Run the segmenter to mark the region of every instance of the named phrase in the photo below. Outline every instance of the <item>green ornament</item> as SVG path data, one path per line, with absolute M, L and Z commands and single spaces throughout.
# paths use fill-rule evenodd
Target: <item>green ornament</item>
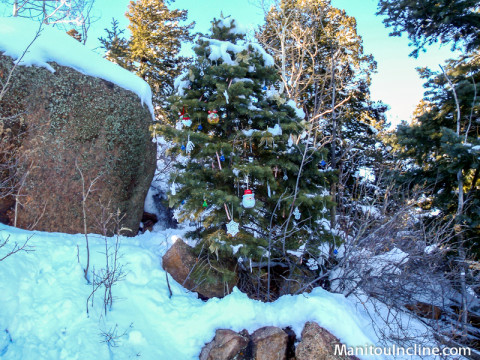
M 208 207 L 206 200 L 204 200 L 203 205 L 203 207 Z

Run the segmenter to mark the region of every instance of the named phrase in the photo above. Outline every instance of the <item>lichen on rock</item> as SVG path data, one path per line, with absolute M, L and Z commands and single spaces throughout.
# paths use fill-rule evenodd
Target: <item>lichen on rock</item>
M 15 146 L 18 157 L 17 171 L 19 182 L 16 186 L 17 212 L 9 211 L 10 225 L 16 220 L 17 226 L 22 228 L 71 233 L 83 232 L 82 200 L 84 192 L 81 179 L 83 174 L 86 189 L 94 182 L 86 202 L 88 232 L 101 232 L 105 213 L 119 213 L 124 216 L 122 226 L 131 230 L 129 235 L 136 234 L 143 212 L 143 203 L 154 173 L 156 161 L 155 147 L 151 140 L 149 129 L 152 121 L 150 111 L 142 106 L 137 95 L 107 81 L 82 74 L 70 68 L 50 63 L 56 73 L 37 67 L 17 67 L 6 95 L 0 102 L 0 118 L 21 115 L 24 126 L 21 139 Z M 12 58 L 0 55 L 0 74 L 7 74 L 13 65 Z

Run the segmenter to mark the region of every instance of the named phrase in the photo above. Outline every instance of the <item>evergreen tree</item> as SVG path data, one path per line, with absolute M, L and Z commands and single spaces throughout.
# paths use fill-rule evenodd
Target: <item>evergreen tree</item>
M 177 208 L 177 218 L 186 221 L 196 220 L 202 223 L 190 236 L 199 239 L 198 249 L 207 249 L 208 262 L 216 274 L 221 273 L 225 280 L 234 275 L 225 268 L 231 257 L 239 260 L 238 266 L 248 268 L 253 264 L 260 274 L 265 273 L 269 283 L 272 264 L 284 266 L 293 273 L 298 259 L 289 256 L 289 252 L 303 246 L 314 259 L 319 255 L 318 244 L 333 239 L 325 215 L 331 203 L 324 191 L 325 177 L 317 166 L 322 160 L 322 152 L 316 147 L 310 126 L 297 117 L 298 109 L 278 92 L 279 82 L 272 58 L 257 44 L 249 43 L 235 21 L 221 18 L 213 21 L 210 36 L 200 37 L 195 48 L 197 59 L 183 80 L 177 81 L 178 95 L 171 98 L 171 124 L 162 128 L 165 137 L 176 144 L 171 150 L 184 156 L 172 178 L 170 205 Z M 270 284 L 263 284 L 266 298 L 270 299 Z M 240 226 L 236 234 L 235 222 Z M 248 191 L 253 191 L 254 201 Z
M 164 117 L 163 109 L 164 101 L 173 91 L 173 81 L 184 69 L 188 64 L 188 59 L 179 55 L 182 43 L 192 41 L 192 37 L 189 32 L 195 24 L 181 25 L 187 18 L 187 10 L 170 10 L 164 0 L 138 0 L 130 2 L 129 9 L 126 15 L 130 22 L 128 26 L 132 36 L 127 40 L 120 36 L 124 33 L 118 29 L 118 23 L 113 19 L 111 30 L 107 30 L 107 38 L 100 39 L 103 46 L 107 51 L 107 59 L 127 68 L 145 80 L 152 87 L 154 105 L 159 116 Z
M 327 171 L 331 194 L 338 204 L 340 213 L 345 212 L 345 205 L 352 206 L 350 199 L 356 182 L 354 175 L 366 169 L 374 173 L 374 169 L 381 160 L 382 154 L 377 145 L 379 140 L 376 135 L 385 125 L 385 105 L 371 101 L 369 94 L 370 76 L 376 69 L 376 64 L 372 56 L 363 53 L 362 38 L 357 34 L 355 18 L 347 15 L 344 10 L 334 8 L 329 0 L 281 0 L 267 12 L 265 25 L 261 27 L 257 36 L 276 60 L 277 67 L 287 92 L 306 112 L 308 121 L 317 129 L 316 133 L 317 141 L 330 141 L 330 152 L 325 159 L 328 163 Z M 337 207 L 333 207 L 331 219 L 333 228 L 337 217 Z
M 454 47 L 459 43 L 465 46 L 467 51 L 471 51 L 480 46 L 480 16 L 478 0 L 380 0 L 378 14 L 387 16 L 384 20 L 385 25 L 393 28 L 392 36 L 400 36 L 402 32 L 407 32 L 412 44 L 416 49 L 410 54 L 417 57 L 419 50 L 424 49 L 424 46 L 434 43 L 440 40 L 443 43 L 453 42 Z
M 420 74 L 426 81 L 427 92 L 424 99 L 417 108 L 412 125 L 403 124 L 397 128 L 397 141 L 400 159 L 406 161 L 401 177 L 402 182 L 421 185 L 428 190 L 420 204 L 425 210 L 433 210 L 432 215 L 446 220 L 457 217 L 455 221 L 467 231 L 467 238 L 474 242 L 480 241 L 480 176 L 479 105 L 478 100 L 480 96 L 480 63 L 473 61 L 462 62 L 450 61 L 445 68 L 445 74 L 421 68 Z M 463 211 L 458 214 L 459 179 L 463 185 Z M 458 113 L 455 97 L 457 97 L 459 106 Z M 453 84 L 452 89 L 448 80 Z
M 111 24 L 111 29 L 104 29 L 107 33 L 107 38 L 99 38 L 99 40 L 106 52 L 104 56 L 108 60 L 115 63 L 120 66 L 130 71 L 134 71 L 132 64 L 133 61 L 130 55 L 129 47 L 129 43 L 123 36 L 124 30 L 119 29 L 119 24 L 117 20 L 113 18 Z

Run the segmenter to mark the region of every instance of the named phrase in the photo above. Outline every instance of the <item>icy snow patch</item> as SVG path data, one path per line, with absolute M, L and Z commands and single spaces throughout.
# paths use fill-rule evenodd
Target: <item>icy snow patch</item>
M 279 124 L 276 124 L 273 128 L 267 127 L 267 131 L 271 133 L 274 136 L 278 136 L 282 135 L 282 129 Z
M 138 95 L 142 104 L 146 105 L 154 118 L 154 111 L 152 103 L 152 94 L 149 85 L 139 77 L 89 50 L 75 39 L 56 28 L 44 24 L 39 36 L 26 51 L 28 46 L 34 39 L 39 27 L 39 23 L 26 19 L 16 17 L 14 18 L 0 18 L 0 52 L 15 59 L 23 57 L 19 64 L 23 66 L 37 66 L 45 68 L 53 73 L 55 69 L 47 62 L 55 62 L 60 65 L 72 68 L 84 74 L 100 78 L 111 82 Z
M 297 117 L 303 120 L 303 118 L 304 120 L 306 115 L 302 108 L 298 108 L 294 100 L 292 99 L 291 99 L 287 101 L 286 104 L 287 105 L 294 109 Z
M 394 248 L 386 253 L 375 256 L 370 259 L 369 264 L 370 268 L 373 270 L 372 273 L 373 276 L 378 276 L 389 273 L 392 274 L 397 274 L 402 271 L 397 267 L 408 261 L 409 255 L 398 248 Z

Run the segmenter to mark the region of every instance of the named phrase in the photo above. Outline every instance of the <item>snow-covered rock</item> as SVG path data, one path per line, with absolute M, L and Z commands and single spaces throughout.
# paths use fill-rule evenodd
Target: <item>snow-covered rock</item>
M 142 103 L 146 105 L 153 117 L 154 112 L 152 102 L 152 94 L 149 85 L 139 77 L 91 51 L 70 36 L 56 28 L 46 25 L 40 28 L 39 23 L 26 19 L 16 17 L 14 18 L 0 18 L 0 52 L 15 59 L 21 59 L 19 64 L 25 66 L 36 66 L 43 67 L 50 71 L 55 72 L 54 67 L 49 63 L 54 62 L 60 65 L 72 68 L 84 74 L 100 78 L 113 83 L 138 95 Z

